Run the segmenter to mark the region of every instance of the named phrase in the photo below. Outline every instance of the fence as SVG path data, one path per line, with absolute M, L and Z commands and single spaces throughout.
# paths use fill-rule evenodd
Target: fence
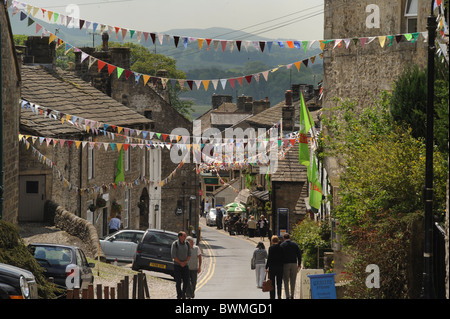
M 124 279 L 119 282 L 116 287 L 103 286 L 100 284 L 96 284 L 96 292 L 94 295 L 94 286 L 92 283 L 86 288 L 81 289 L 77 288 L 67 290 L 66 299 L 130 299 L 130 280 L 129 276 L 125 276 Z M 131 299 L 150 299 L 149 290 L 146 275 L 140 271 L 139 273 L 133 276 L 132 283 L 133 284 L 132 288 Z

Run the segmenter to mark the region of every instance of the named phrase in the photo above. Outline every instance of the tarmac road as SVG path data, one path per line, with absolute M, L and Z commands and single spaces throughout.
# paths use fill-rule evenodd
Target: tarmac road
M 247 239 L 243 236 L 231 236 L 222 230 L 216 230 L 215 226 L 210 227 L 203 224 L 202 227 L 200 248 L 201 247 L 203 251 L 203 261 L 205 264 L 203 270 L 198 280 L 195 299 L 269 299 L 269 294 L 256 287 L 256 275 L 254 270 L 251 270 L 250 263 L 251 257 L 256 246 L 254 241 Z M 268 238 L 264 242 L 267 250 L 269 243 Z

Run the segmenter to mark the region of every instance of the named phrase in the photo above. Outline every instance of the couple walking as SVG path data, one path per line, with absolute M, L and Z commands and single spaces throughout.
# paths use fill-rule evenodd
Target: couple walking
M 178 232 L 178 240 L 174 241 L 171 247 L 171 254 L 174 261 L 174 276 L 176 283 L 177 299 L 184 299 L 186 298 L 191 299 L 195 297 L 195 292 L 197 281 L 197 277 L 201 270 L 202 258 L 200 248 L 194 244 L 194 240 L 191 236 L 187 237 L 186 233 L 182 231 Z
M 255 265 L 257 285 L 260 289 L 267 271 L 274 287 L 274 288 L 270 293 L 270 298 L 275 300 L 275 291 L 279 299 L 281 299 L 282 281 L 284 281 L 286 299 L 293 299 L 294 296 L 297 274 L 301 267 L 301 252 L 297 244 L 291 240 L 289 234 L 284 234 L 282 244 L 277 236 L 272 236 L 271 241 L 271 245 L 267 253 L 263 243 L 259 242 L 255 250 L 253 256 Z

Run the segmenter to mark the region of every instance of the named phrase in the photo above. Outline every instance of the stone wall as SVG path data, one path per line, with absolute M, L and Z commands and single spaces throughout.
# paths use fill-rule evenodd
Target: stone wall
M 2 152 L 3 158 L 3 187 L 4 187 L 1 219 L 14 224 L 18 223 L 19 183 L 19 143 L 18 139 L 19 125 L 20 108 L 18 104 L 20 96 L 20 67 L 18 63 L 11 31 L 8 13 L 2 0 L 0 5 L 1 45 L 1 93 L 1 108 L 3 121 L 0 126 L 3 130 L 3 148 Z
M 80 238 L 86 245 L 89 251 L 97 260 L 98 256 L 103 261 L 105 261 L 105 256 L 99 244 L 99 238 L 95 227 L 88 221 L 73 214 L 66 210 L 61 206 L 53 202 L 46 202 L 46 212 L 47 218 L 53 215 L 53 221 L 55 226 L 73 236 Z

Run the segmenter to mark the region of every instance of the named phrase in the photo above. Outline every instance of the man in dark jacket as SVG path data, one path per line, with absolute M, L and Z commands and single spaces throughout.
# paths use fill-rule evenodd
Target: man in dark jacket
M 290 235 L 286 233 L 283 237 L 284 239 L 283 243 L 280 245 L 283 250 L 283 279 L 285 288 L 286 298 L 289 299 L 294 299 L 295 286 L 298 271 L 301 269 L 301 256 L 302 254 L 297 244 L 290 239 Z

